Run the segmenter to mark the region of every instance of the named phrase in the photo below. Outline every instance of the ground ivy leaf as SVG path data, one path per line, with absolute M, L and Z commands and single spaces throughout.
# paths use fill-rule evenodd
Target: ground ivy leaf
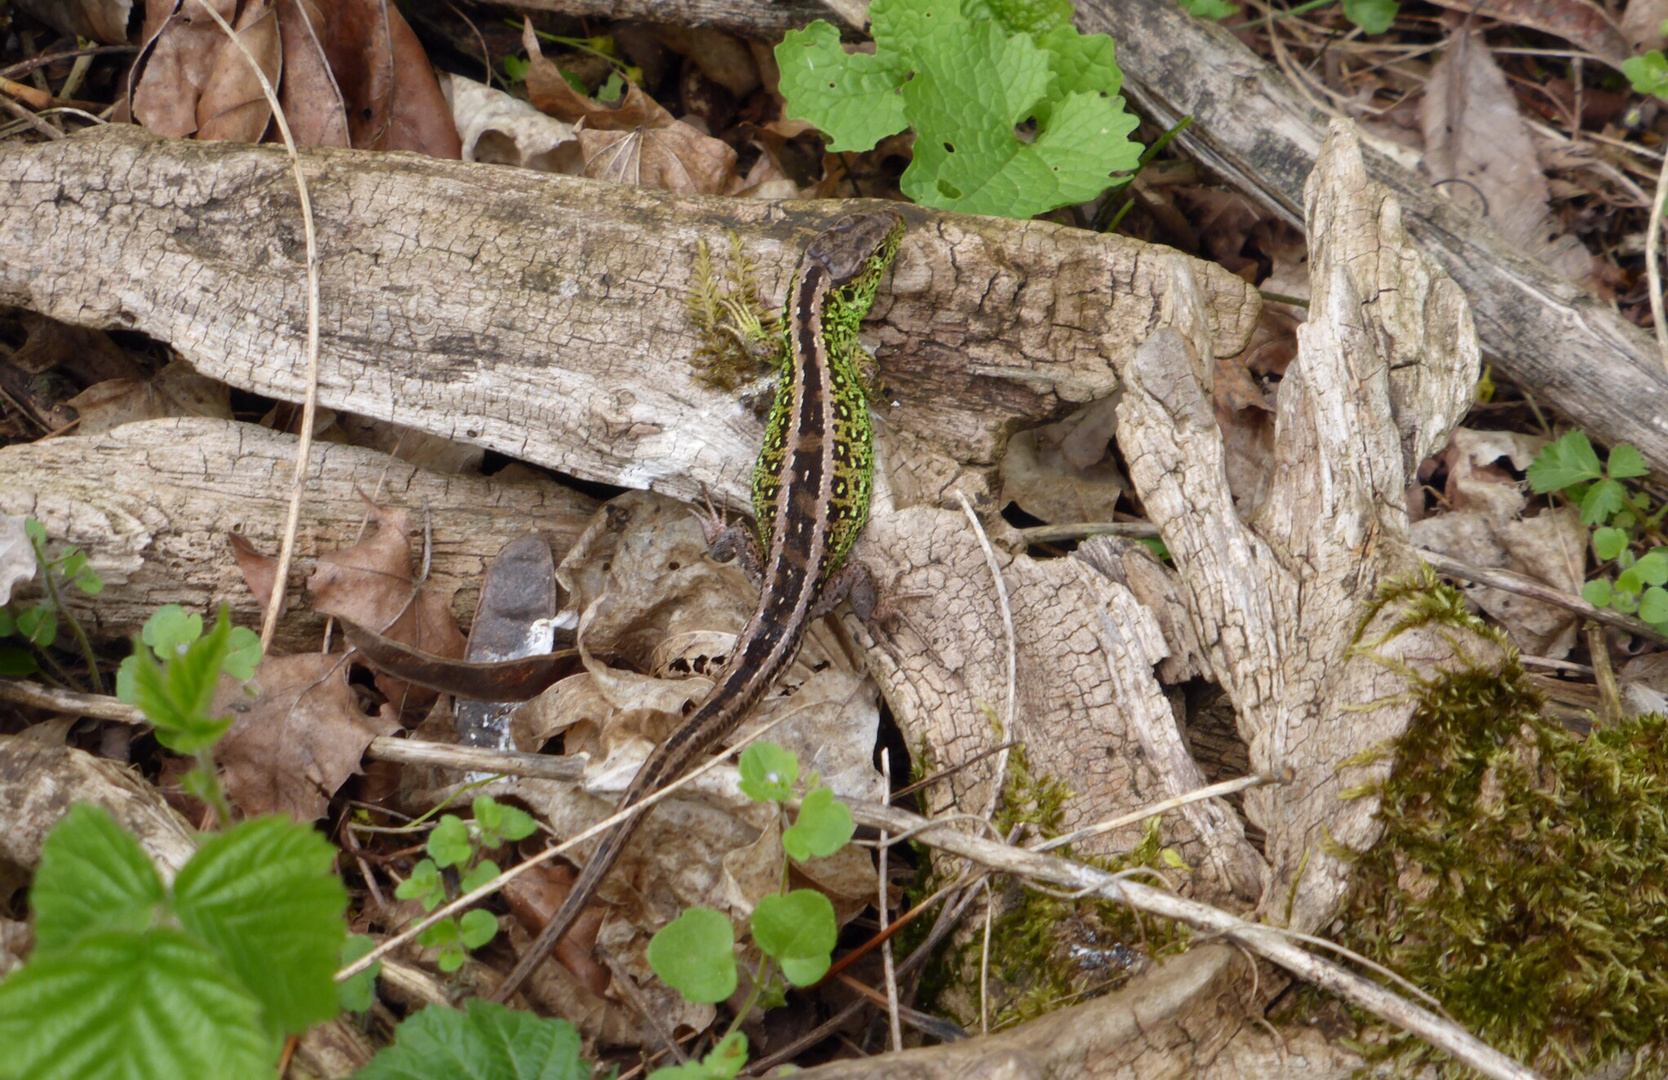
M 432 859 L 423 859 L 413 867 L 410 876 L 396 887 L 395 894 L 398 899 L 419 901 L 423 905 L 425 912 L 432 912 L 444 898 L 444 885 L 437 867 Z
M 790 31 L 775 51 L 789 118 L 808 121 L 830 137 L 829 151 L 865 151 L 873 148 L 879 140 L 906 128 L 903 100 L 897 89 L 908 74 L 895 53 L 847 53 L 840 42 L 839 30 L 819 19 L 802 31 Z
M 799 889 L 784 895 L 767 895 L 759 901 L 752 916 L 751 927 L 754 942 L 781 965 L 784 976 L 796 986 L 808 986 L 820 980 L 829 968 L 838 930 L 832 903 L 822 893 L 811 889 Z
M 463 893 L 473 892 L 501 873 L 499 866 L 492 860 L 484 859 L 460 879 L 460 888 Z
M 1589 603 L 1596 607 L 1602 608 L 1610 606 L 1613 598 L 1613 590 L 1610 582 L 1604 579 L 1596 579 L 1585 583 L 1582 592 L 1583 598 Z
M 1593 532 L 1592 545 L 1596 556 L 1602 561 L 1609 561 L 1618 557 L 1628 546 L 1628 535 L 1622 528 L 1598 528 Z
M 647 948 L 647 958 L 651 967 L 662 980 L 692 1002 L 713 1003 L 727 999 L 737 988 L 737 976 L 734 952 L 734 931 L 729 919 L 720 912 L 708 908 L 692 907 L 655 934 Z
M 592 1067 L 580 1059 L 580 1037 L 569 1021 L 543 1018 L 479 999 L 470 999 L 464 1012 L 433 1005 L 408 1018 L 396 1030 L 395 1041 L 355 1074 L 353 1080 L 433 1080 L 437 1077 L 490 1078 L 494 1080 L 588 1080 Z
M 482 909 L 474 909 L 464 913 L 459 922 L 462 943 L 466 949 L 475 950 L 489 943 L 497 934 L 499 927 L 496 917 L 490 912 Z
M 482 846 L 495 849 L 505 841 L 517 841 L 525 838 L 537 830 L 537 825 L 531 815 L 516 807 L 501 803 L 491 797 L 482 795 L 474 799 L 472 805 L 475 821 L 481 832 Z
M 253 678 L 262 657 L 262 650 L 259 637 L 254 631 L 246 627 L 234 627 L 231 631 L 227 652 L 222 661 L 222 668 L 227 674 L 240 681 L 245 682 Z
M 1668 591 L 1658 586 L 1653 586 L 1645 590 L 1641 598 L 1638 614 L 1639 618 L 1657 627 L 1668 621 Z
M 203 620 L 199 614 L 188 614 L 180 605 L 170 604 L 158 608 L 145 622 L 141 631 L 141 639 L 154 650 L 158 656 L 165 659 L 180 655 L 187 647 L 201 638 L 203 630 Z
M 313 829 L 279 816 L 247 820 L 209 840 L 179 873 L 174 886 L 176 912 L 183 926 L 222 952 L 228 966 L 262 1002 L 267 1020 L 274 1030 L 296 1034 L 315 1022 L 333 1017 L 338 1007 L 334 973 L 346 934 L 344 918 L 347 894 L 332 870 L 335 849 Z
M 167 1080 L 202 1075 L 208 1062 L 215 1077 L 225 1080 L 272 1080 L 278 1045 L 263 1033 L 259 1020 L 260 1006 L 207 946 L 174 929 L 140 931 L 109 930 L 86 935 L 71 948 L 36 957 L 0 984 L 0 1076 L 44 1080 Z
M 776 744 L 762 741 L 749 745 L 743 752 L 738 763 L 740 789 L 751 799 L 763 802 L 781 802 L 790 797 L 799 774 L 798 756 Z
M 143 930 L 151 925 L 157 906 L 165 897 L 163 883 L 141 846 L 101 807 L 84 802 L 73 806 L 45 839 L 30 899 L 35 915 L 36 948 L 45 951 L 68 946 L 84 933 L 112 929 Z
M 833 854 L 849 842 L 855 831 L 855 824 L 848 807 L 837 799 L 830 788 L 816 788 L 804 797 L 796 822 L 783 832 L 782 843 L 785 851 L 794 859 L 801 862 Z

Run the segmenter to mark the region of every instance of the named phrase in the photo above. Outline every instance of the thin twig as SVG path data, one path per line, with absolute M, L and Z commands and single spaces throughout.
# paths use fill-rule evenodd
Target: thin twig
M 1416 552 L 1437 572 L 1521 595 L 1562 608 L 1578 615 L 1660 643 L 1668 644 L 1668 636 L 1638 618 L 1609 609 L 1596 607 L 1581 597 L 1561 591 L 1529 577 L 1504 569 L 1478 567 L 1428 549 L 1420 549 Z
M 992 578 L 1003 623 L 1006 646 L 1006 707 L 1001 734 L 1008 739 L 1018 739 L 1015 729 L 1016 717 L 1017 654 L 1015 633 L 1010 602 L 1001 568 L 986 533 L 965 493 L 958 490 L 956 495 L 983 553 Z M 986 809 L 986 817 L 993 815 L 999 803 L 1008 765 L 1008 753 L 1005 749 L 999 756 L 993 772 L 994 780 L 992 793 Z
M 1647 228 L 1646 259 L 1651 306 L 1655 333 L 1665 366 L 1668 367 L 1668 320 L 1664 311 L 1663 287 L 1660 268 L 1660 252 L 1665 200 L 1668 200 L 1668 156 L 1665 155 L 1662 168 L 1658 175 Z
M 1251 788 L 1282 781 L 1278 778 L 1254 774 L 1247 776 L 1203 787 L 1120 816 L 1030 846 L 1029 851 L 1044 852 L 1138 823 L 1173 809 L 1205 799 L 1228 795 Z
M 899 999 L 891 937 L 888 931 L 889 923 L 888 856 L 890 848 L 886 833 L 882 830 L 877 864 L 878 890 L 877 906 L 879 929 L 883 936 L 882 949 L 883 971 L 886 988 L 886 997 L 893 1052 L 901 1052 L 903 1048 L 899 1008 Z M 886 791 L 890 791 L 891 781 L 889 748 L 883 748 L 881 752 L 881 764 Z

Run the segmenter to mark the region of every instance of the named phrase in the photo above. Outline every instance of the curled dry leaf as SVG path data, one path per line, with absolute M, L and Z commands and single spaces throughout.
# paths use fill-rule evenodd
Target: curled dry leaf
M 462 156 L 465 161 L 513 165 L 538 171 L 575 175 L 583 173 L 583 152 L 571 125 L 541 112 L 527 102 L 489 86 L 460 76 L 441 74 L 440 81 L 462 141 Z
M 450 611 L 450 596 L 418 582 L 407 535 L 411 518 L 403 511 L 371 506 L 372 533 L 350 548 L 320 556 L 307 586 L 318 612 L 375 630 L 396 642 L 443 658 L 462 658 L 466 643 Z M 379 675 L 376 686 L 394 703 L 419 708 L 435 699 L 432 691 L 417 689 L 401 680 Z
M 161 2 L 147 6 L 143 35 L 145 43 L 133 68 L 132 111 L 136 120 L 160 136 L 183 138 L 194 134 L 198 127 L 198 101 L 218 66 L 222 48 L 232 48 L 215 22 L 197 7 L 197 0 L 177 0 L 172 4 Z M 212 5 L 220 16 L 229 22 L 237 17 L 237 0 L 213 0 Z
M 242 49 L 225 39 L 197 104 L 197 137 L 201 139 L 259 142 L 271 119 L 271 107 L 263 91 L 260 78 Z M 276 15 L 268 0 L 257 0 L 246 7 L 235 25 L 238 39 L 254 58 L 269 84 L 276 88 L 282 61 L 281 41 Z
M 233 710 L 236 720 L 216 749 L 228 793 L 246 814 L 285 813 L 302 822 L 322 817 L 334 792 L 359 769 L 364 752 L 373 738 L 394 733 L 400 727 L 388 714 L 370 715 L 361 710 L 348 679 L 348 659 L 331 653 L 268 658 L 260 665 L 255 681 L 260 696 L 239 711 L 243 690 L 227 679 L 220 694 L 220 708 Z
M 227 533 L 227 541 L 245 583 L 263 611 L 269 605 L 276 574 L 276 558 L 261 553 L 247 537 L 239 533 Z
M 343 99 L 352 146 L 361 149 L 414 151 L 434 157 L 458 159 L 462 149 L 451 114 L 423 48 L 395 5 L 384 0 L 337 0 L 323 8 L 324 21 L 313 24 Z
M 315 28 L 324 23 L 318 0 L 277 0 L 276 7 L 284 60 L 284 72 L 278 95 L 293 136 L 299 145 L 347 148 L 351 145 L 345 104 Z
M 185 361 L 175 360 L 149 379 L 112 379 L 93 385 L 64 404 L 77 410 L 80 417 L 79 433 L 83 435 L 101 434 L 128 423 L 169 417 L 194 416 L 231 420 L 230 389 L 226 384 L 199 374 Z
M 529 55 L 527 82 L 529 99 L 541 112 L 574 125 L 583 151 L 583 174 L 588 177 L 688 194 L 721 194 L 733 179 L 736 154 L 731 147 L 677 120 L 637 86 L 630 83 L 618 108 L 598 103 L 575 91 L 564 79 L 554 63 L 543 57 L 530 22 L 524 23 L 523 43 Z
M 1510 25 L 1538 30 L 1568 40 L 1617 70 L 1631 53 L 1625 36 L 1602 6 L 1589 0 L 1434 0 L 1438 5 L 1464 14 L 1470 19 L 1495 19 Z M 1635 4 L 1629 3 L 1629 12 Z

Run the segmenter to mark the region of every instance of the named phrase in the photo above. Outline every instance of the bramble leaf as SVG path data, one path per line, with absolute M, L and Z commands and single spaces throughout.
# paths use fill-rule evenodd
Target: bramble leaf
M 33 1080 L 169 1080 L 203 1075 L 206 1063 L 221 1080 L 272 1080 L 279 1045 L 261 1029 L 259 1004 L 208 947 L 178 930 L 159 928 L 142 931 L 107 930 L 87 935 L 70 948 L 38 956 L 0 983 L 0 1076 Z
M 247 820 L 208 840 L 180 872 L 174 883 L 175 909 L 182 926 L 221 952 L 227 966 L 263 1003 L 265 1020 L 276 1032 L 297 1033 L 336 1014 L 338 1005 L 334 975 L 346 934 L 346 891 L 333 872 L 335 849 L 313 829 L 279 816 Z
M 589 1080 L 592 1067 L 580 1058 L 580 1038 L 574 1026 L 566 1020 L 540 1018 L 532 1014 L 475 998 L 468 1001 L 464 1012 L 433 1005 L 408 1018 L 395 1030 L 395 1041 L 355 1074 L 352 1080 L 434 1080 L 438 1077 L 468 1077 L 495 1080 Z
M 150 927 L 166 894 L 160 877 L 138 842 L 101 806 L 81 802 L 71 807 L 45 839 L 29 900 L 35 916 L 36 950 L 46 952 L 69 946 L 86 933 L 108 930 L 140 931 Z

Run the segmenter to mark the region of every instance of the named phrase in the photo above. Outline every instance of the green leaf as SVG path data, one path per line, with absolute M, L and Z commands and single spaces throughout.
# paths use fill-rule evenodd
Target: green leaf
M 1065 24 L 1035 38 L 1048 57 L 1051 79 L 1047 96 L 1038 103 L 1034 118 L 1045 127 L 1050 121 L 1055 103 L 1071 93 L 1103 94 L 1111 98 L 1121 92 L 1122 74 L 1115 61 L 1115 44 L 1106 34 L 1086 35 L 1079 34 L 1068 20 Z
M 159 608 L 145 623 L 141 632 L 141 639 L 154 650 L 160 659 L 166 659 L 184 652 L 186 648 L 201 638 L 203 631 L 203 621 L 201 615 L 189 614 L 179 605 L 170 604 Z
M 411 875 L 397 886 L 395 893 L 397 899 L 419 901 L 426 912 L 432 912 L 445 898 L 445 887 L 439 870 L 432 859 L 423 859 L 413 867 Z
M 507 841 L 519 841 L 537 832 L 537 823 L 530 815 L 516 807 L 501 803 L 489 796 L 482 795 L 474 800 L 472 806 L 475 821 L 481 832 L 481 845 L 486 848 L 495 848 Z
M 1542 448 L 1527 472 L 1527 478 L 1533 490 L 1538 493 L 1564 490 L 1575 484 L 1600 479 L 1602 472 L 1598 458 L 1584 432 L 1575 430 Z
M 738 764 L 740 790 L 753 800 L 763 802 L 782 802 L 791 797 L 793 787 L 799 777 L 799 764 L 796 755 L 777 744 L 760 741 L 751 744 L 741 754 Z
M 462 932 L 455 918 L 448 917 L 435 922 L 418 933 L 416 940 L 423 948 L 445 949 L 460 945 L 462 938 Z
M 499 927 L 497 919 L 491 912 L 477 908 L 464 913 L 459 921 L 462 942 L 465 948 L 472 950 L 477 949 L 487 944 L 497 935 Z
M 1343 0 L 1343 11 L 1346 18 L 1368 35 L 1378 35 L 1388 31 L 1399 12 L 1399 3 L 1395 0 Z
M 1668 99 L 1668 61 L 1660 50 L 1652 50 L 1642 55 L 1631 57 L 1622 63 L 1623 74 L 1628 78 L 1634 91 L 1638 93 Z
M 88 559 L 84 552 L 78 547 L 72 546 L 64 552 L 60 559 L 59 571 L 66 577 L 74 577 L 86 566 Z
M 0 1076 L 41 1080 L 166 1080 L 211 1074 L 218 1080 L 273 1080 L 278 1046 L 261 1029 L 258 1004 L 207 946 L 174 929 L 154 929 L 142 932 L 109 930 L 85 936 L 72 948 L 37 956 L 0 984 Z
M 829 968 L 838 930 L 832 903 L 820 892 L 810 889 L 798 889 L 784 895 L 767 895 L 758 902 L 751 919 L 751 929 L 754 942 L 781 965 L 784 976 L 796 986 L 809 986 L 820 980 Z
M 1638 613 L 1639 618 L 1655 626 L 1668 622 L 1668 591 L 1659 586 L 1652 586 L 1645 591 L 1641 597 Z
M 701 1061 L 675 1066 L 661 1067 L 650 1074 L 649 1080 L 732 1080 L 746 1063 L 748 1054 L 748 1041 L 742 1032 L 732 1032 L 724 1037 Z
M 57 627 L 57 619 L 55 613 L 49 608 L 42 606 L 32 606 L 19 613 L 16 618 L 16 632 L 26 640 L 41 648 L 48 648 L 56 641 Z
M 800 862 L 833 854 L 849 842 L 855 831 L 855 825 L 849 808 L 837 799 L 830 788 L 817 788 L 806 795 L 802 802 L 797 821 L 783 832 L 782 845 L 789 856 Z
M 984 5 L 995 20 L 1010 33 L 1025 33 L 1040 37 L 1054 31 L 1071 28 L 1074 12 L 1070 0 L 985 0 Z
M 44 548 L 48 538 L 43 525 L 36 519 L 32 517 L 26 517 L 24 525 L 26 535 L 37 549 Z
M 526 58 L 506 54 L 501 61 L 501 67 L 508 81 L 513 84 L 524 82 L 531 62 Z
M 212 718 L 208 715 L 232 634 L 227 610 L 222 607 L 212 632 L 186 646 L 180 643 L 195 616 L 158 621 L 161 610 L 146 623 L 146 632 L 151 633 L 153 649 L 167 660 L 161 665 L 148 649 L 136 647 L 128 680 L 118 675 L 118 690 L 131 690 L 135 702 L 156 728 L 158 741 L 175 753 L 190 754 L 215 742 L 231 724 L 231 717 Z
M 1584 586 L 1582 592 L 1583 598 L 1595 607 L 1604 608 L 1611 606 L 1613 595 L 1613 591 L 1610 581 L 1603 579 L 1596 579 L 1587 582 Z
M 692 907 L 655 934 L 647 948 L 647 957 L 651 967 L 662 980 L 692 1002 L 715 1003 L 727 999 L 737 988 L 737 975 L 734 951 L 734 931 L 729 919 L 721 913 L 708 908 Z
M 0 637 L 12 636 L 16 629 L 15 618 L 10 608 L 6 606 L 0 606 Z
M 612 71 L 604 82 L 598 88 L 595 95 L 595 100 L 605 103 L 612 103 L 618 101 L 624 92 L 625 82 L 618 71 Z
M 17 678 L 26 677 L 35 673 L 40 669 L 34 655 L 25 649 L 0 645 L 0 676 Z
M 460 882 L 461 892 L 466 893 L 474 891 L 499 875 L 501 871 L 499 867 L 493 860 L 484 859 L 463 876 Z
M 1593 532 L 1592 543 L 1596 557 L 1602 561 L 1609 561 L 1618 557 L 1628 546 L 1628 534 L 1622 529 L 1605 527 L 1597 529 Z
M 473 857 L 475 848 L 470 838 L 467 825 L 456 815 L 447 814 L 442 816 L 438 824 L 430 833 L 426 847 L 428 853 L 439 867 L 461 866 Z
M 1627 491 L 1618 481 L 1606 479 L 1593 484 L 1588 490 L 1581 503 L 1581 519 L 1583 524 L 1590 526 L 1602 524 L 1612 514 L 1627 507 Z
M 1655 586 L 1668 583 L 1668 557 L 1659 551 L 1653 551 L 1640 558 L 1633 569 L 1644 583 Z
M 1617 575 L 1614 582 L 1614 589 L 1618 595 L 1612 602 L 1616 603 L 1623 595 L 1636 596 L 1646 587 L 1646 582 L 1636 568 L 1631 567 Z
M 174 884 L 175 909 L 182 925 L 221 952 L 230 970 L 245 983 L 265 1007 L 265 1019 L 274 1030 L 295 1034 L 336 1014 L 338 1006 L 334 975 L 345 937 L 346 890 L 332 871 L 335 849 L 313 829 L 279 816 L 247 820 L 208 840 L 180 872 Z
M 259 635 L 247 627 L 235 627 L 231 630 L 227 651 L 222 661 L 221 670 L 242 683 L 253 678 L 262 658 L 262 651 Z
M 1637 448 L 1627 443 L 1619 443 L 1612 449 L 1607 461 L 1606 472 L 1611 479 L 1628 479 L 1647 475 L 1650 470 L 1643 456 Z
M 574 1026 L 565 1020 L 546 1019 L 476 998 L 466 1002 L 466 1013 L 433 1005 L 406 1019 L 396 1030 L 394 1043 L 381 1051 L 369 1064 L 354 1074 L 353 1080 L 436 1080 L 445 1076 L 478 1080 L 589 1080 L 592 1067 L 580 1059 L 580 1038 Z
M 45 952 L 68 947 L 85 934 L 107 930 L 143 930 L 150 927 L 166 894 L 160 877 L 138 842 L 102 807 L 86 802 L 73 805 L 45 839 L 29 902 L 35 914 L 36 949 Z
M 75 587 L 84 594 L 90 596 L 96 596 L 101 594 L 105 584 L 101 576 L 93 568 L 88 567 L 75 574 L 72 580 Z
M 338 1000 L 344 1011 L 362 1013 L 370 1009 L 374 1001 L 374 986 L 381 969 L 380 960 L 337 986 Z M 344 967 L 367 955 L 378 945 L 371 937 L 361 934 L 350 934 L 345 941 L 340 954 L 340 964 Z
M 908 74 L 908 67 L 894 51 L 848 54 L 841 44 L 839 30 L 819 18 L 802 31 L 790 31 L 775 49 L 787 117 L 810 122 L 830 138 L 830 152 L 869 151 L 882 139 L 907 127 L 903 100 L 898 91 Z M 883 7 L 885 0 L 878 0 L 870 12 Z
M 961 212 L 1022 218 L 1094 197 L 1111 184 L 1111 172 L 1135 168 L 1142 148 L 1126 138 L 1136 127 L 1136 118 L 1123 112 L 1121 99 L 1090 93 L 1069 93 L 1047 111 L 1049 120 L 1029 143 L 1018 136 L 1014 127 L 1037 113 L 1050 81 L 1050 57 L 1025 35 L 1007 37 L 993 21 L 975 24 L 954 18 L 937 22 L 915 48 L 915 76 L 901 88 L 907 114 L 917 133 L 913 160 L 900 181 L 905 194 L 925 205 Z

